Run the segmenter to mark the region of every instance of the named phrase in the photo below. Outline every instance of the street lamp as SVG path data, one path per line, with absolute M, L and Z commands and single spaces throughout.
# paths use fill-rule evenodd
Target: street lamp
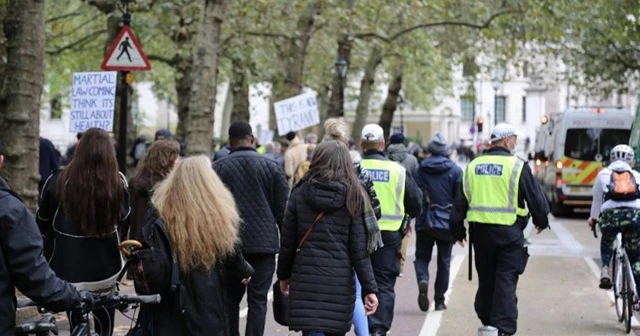
M 397 101 L 397 105 L 400 112 L 401 134 L 402 132 L 403 136 L 405 134 L 404 123 L 403 114 L 404 100 L 401 94 L 398 94 Z
M 336 70 L 339 77 L 340 91 L 340 105 L 339 116 L 342 117 L 344 116 L 344 81 L 346 77 L 348 71 L 349 65 L 342 55 L 339 55 L 335 63 Z

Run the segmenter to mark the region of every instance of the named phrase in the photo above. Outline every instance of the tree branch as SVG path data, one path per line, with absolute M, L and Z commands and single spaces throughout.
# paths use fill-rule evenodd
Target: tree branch
M 59 16 L 46 19 L 45 24 L 48 24 L 71 17 L 82 15 L 82 14 L 80 11 L 76 10 L 75 11 L 65 14 Z
M 390 43 L 404 35 L 419 29 L 429 28 L 439 26 L 459 26 L 481 30 L 489 27 L 494 20 L 503 15 L 514 13 L 517 11 L 513 10 L 505 10 L 493 14 L 488 20 L 483 23 L 479 24 L 457 21 L 443 21 L 419 24 L 414 26 L 408 27 L 389 36 L 385 36 L 375 32 L 371 32 L 357 33 L 352 36 L 355 38 L 361 39 L 372 38 L 376 38 L 386 43 Z
M 264 32 L 245 31 L 244 34 L 252 36 L 263 37 L 279 38 L 286 39 L 291 39 L 291 37 L 285 34 L 278 33 Z
M 102 29 L 89 34 L 71 43 L 67 44 L 67 45 L 56 49 L 52 49 L 46 50 L 46 54 L 49 55 L 57 55 L 75 47 L 80 46 L 90 41 L 95 37 L 105 33 L 108 31 L 106 29 Z
M 177 56 L 170 58 L 164 56 L 153 54 L 148 54 L 147 57 L 149 61 L 156 61 L 164 63 L 169 66 L 173 67 L 177 65 L 179 61 Z

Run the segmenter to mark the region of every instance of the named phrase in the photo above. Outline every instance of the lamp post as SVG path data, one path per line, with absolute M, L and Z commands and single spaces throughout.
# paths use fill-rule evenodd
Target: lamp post
M 397 98 L 397 104 L 400 114 L 401 132 L 404 136 L 405 135 L 405 131 L 404 124 L 403 114 L 404 100 L 401 94 L 399 94 Z
M 340 99 L 339 116 L 344 118 L 344 81 L 346 77 L 348 70 L 349 65 L 342 55 L 339 55 L 335 63 L 336 70 L 339 77 Z

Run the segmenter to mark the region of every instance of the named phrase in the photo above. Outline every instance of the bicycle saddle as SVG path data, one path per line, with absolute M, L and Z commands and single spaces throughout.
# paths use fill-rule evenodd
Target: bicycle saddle
M 58 335 L 58 328 L 56 324 L 56 318 L 52 315 L 48 315 L 43 317 L 39 320 L 25 323 L 17 325 L 14 330 L 17 335 L 28 335 L 36 333 L 49 332 L 53 333 L 54 335 Z

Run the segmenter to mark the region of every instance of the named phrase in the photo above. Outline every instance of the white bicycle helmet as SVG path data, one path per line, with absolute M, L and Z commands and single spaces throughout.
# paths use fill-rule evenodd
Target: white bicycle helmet
M 624 161 L 631 165 L 632 164 L 634 163 L 634 151 L 630 146 L 621 144 L 616 146 L 611 150 L 610 155 L 611 162 L 615 161 L 620 160 Z

